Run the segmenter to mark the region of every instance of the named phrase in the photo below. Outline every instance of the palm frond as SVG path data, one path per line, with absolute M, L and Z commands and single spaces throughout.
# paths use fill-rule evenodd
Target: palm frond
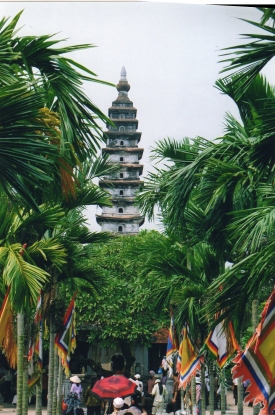
M 3 280 L 7 286 L 11 286 L 10 295 L 10 301 L 15 312 L 21 312 L 23 309 L 26 313 L 31 308 L 30 297 L 32 300 L 33 304 L 35 304 L 40 291 L 47 280 L 49 276 L 49 274 L 40 268 L 27 262 L 20 253 L 22 249 L 22 245 L 18 244 L 13 244 L 6 247 L 0 247 L 0 261 L 3 267 Z

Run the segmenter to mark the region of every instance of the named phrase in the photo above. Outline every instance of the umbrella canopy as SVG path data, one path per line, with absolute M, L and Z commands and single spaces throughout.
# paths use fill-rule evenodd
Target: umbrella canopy
M 101 379 L 96 382 L 91 392 L 101 399 L 114 399 L 118 397 L 123 398 L 134 394 L 137 388 L 137 385 L 122 375 L 113 375 L 113 376 Z

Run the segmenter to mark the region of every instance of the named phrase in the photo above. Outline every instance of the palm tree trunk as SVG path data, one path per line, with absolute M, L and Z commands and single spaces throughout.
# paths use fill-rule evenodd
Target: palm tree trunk
M 41 371 L 40 378 L 37 385 L 36 386 L 36 403 L 35 414 L 38 415 L 42 415 L 42 390 L 43 370 L 42 372 L 43 364 L 43 352 L 41 352 L 42 355 L 40 356 L 41 362 Z M 43 351 L 43 317 L 41 317 L 41 321 L 38 322 L 39 326 L 39 343 L 41 351 Z M 43 295 L 41 291 L 41 306 L 42 308 L 43 300 Z
M 36 400 L 35 415 L 42 415 L 42 372 L 41 375 L 40 380 L 39 380 L 37 385 L 36 386 Z
M 54 348 L 54 373 L 53 390 L 53 394 L 52 413 L 55 414 L 56 414 L 57 404 L 57 399 L 58 381 L 59 363 L 59 359 L 56 348 Z
M 243 415 L 243 389 L 242 378 L 238 378 L 237 392 L 238 394 L 238 415 Z
M 55 360 L 54 347 L 55 336 L 54 329 L 54 317 L 51 312 L 50 319 L 50 326 L 49 347 L 49 364 L 48 385 L 48 395 L 47 410 L 47 414 L 49 415 L 53 415 L 52 409 L 53 403 L 53 388 L 54 368 L 54 358 Z
M 210 383 L 209 400 L 209 409 L 210 415 L 213 415 L 214 413 L 214 372 L 213 370 L 214 362 L 210 361 L 209 366 L 209 375 Z
M 255 298 L 252 302 L 252 324 L 253 332 L 255 332 L 259 322 L 258 312 L 259 302 L 257 298 Z M 258 405 L 253 405 L 253 415 L 258 415 L 260 411 L 260 404 L 256 404 Z
M 23 388 L 22 409 L 22 415 L 27 415 L 28 413 L 29 398 L 28 381 L 28 358 L 24 357 L 23 362 Z M 30 341 L 29 342 L 30 334 L 30 325 L 27 321 L 24 326 L 25 330 L 24 331 L 24 356 L 27 356 L 28 356 L 29 351 L 29 347 Z
M 59 365 L 58 382 L 57 401 L 56 411 L 56 415 L 61 415 L 62 410 L 61 409 L 62 402 L 63 396 L 63 368 L 60 356 L 59 358 Z
M 23 363 L 23 389 L 22 408 L 22 415 L 27 415 L 28 413 L 29 396 L 28 385 L 28 362 L 26 358 L 24 358 Z
M 222 381 L 220 387 L 221 406 L 221 415 L 225 415 L 226 413 L 226 394 L 225 377 L 225 370 L 223 367 L 222 372 Z
M 206 391 L 205 382 L 205 367 L 202 363 L 201 368 L 201 396 L 202 408 L 201 415 L 205 415 L 206 407 L 206 400 L 205 389 Z
M 186 411 L 188 415 L 190 414 L 190 384 L 187 384 L 185 392 L 185 401 Z M 184 409 L 184 391 L 181 387 L 180 392 L 181 390 L 181 410 L 183 413 Z
M 192 414 L 195 415 L 196 415 L 197 411 L 196 400 L 196 386 L 195 377 L 192 377 L 191 382 L 191 393 L 192 409 Z
M 22 415 L 23 390 L 23 376 L 24 342 L 24 314 L 18 312 L 17 317 L 17 344 L 18 348 L 17 355 L 17 405 L 16 414 L 18 415 Z

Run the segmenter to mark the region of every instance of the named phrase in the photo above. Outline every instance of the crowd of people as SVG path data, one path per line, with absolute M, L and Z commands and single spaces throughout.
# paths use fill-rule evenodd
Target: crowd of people
M 121 398 L 119 396 L 113 400 L 107 399 L 99 399 L 93 392 L 93 388 L 96 382 L 100 379 L 100 375 L 91 377 L 91 382 L 85 391 L 83 391 L 80 378 L 76 375 L 70 378 L 72 383 L 70 391 L 64 401 L 62 406 L 63 410 L 63 415 L 81 415 L 81 402 L 85 402 L 87 410 L 87 415 L 115 415 L 119 412 L 122 415 L 155 415 L 163 412 L 164 408 L 168 401 L 168 392 L 162 377 L 155 377 L 155 373 L 152 369 L 149 373 L 149 379 L 144 386 L 140 374 L 136 373 L 133 377 L 128 379 L 136 384 L 135 393 L 130 396 Z M 112 361 L 112 370 L 115 375 L 123 375 L 124 369 L 124 358 L 118 354 Z M 178 393 L 178 388 L 174 387 L 174 395 Z M 176 397 L 175 403 L 173 400 L 173 410 L 178 400 Z
M 81 415 L 80 411 L 72 410 L 74 405 L 79 408 L 81 402 L 85 402 L 87 409 L 87 415 L 119 415 L 137 415 L 154 415 L 166 413 L 175 415 L 180 414 L 182 402 L 184 406 L 191 405 L 191 395 L 185 391 L 182 397 L 179 388 L 179 373 L 173 372 L 173 384 L 171 393 L 169 395 L 166 385 L 167 377 L 167 373 L 156 373 L 150 369 L 147 382 L 142 382 L 140 374 L 136 374 L 128 379 L 137 385 L 134 394 L 125 398 L 124 396 L 115 398 L 114 400 L 107 399 L 101 399 L 93 393 L 93 388 L 95 384 L 101 377 L 100 375 L 91 377 L 91 382 L 85 391 L 82 390 L 81 381 L 77 376 L 71 377 L 72 386 L 66 402 L 68 405 L 62 415 Z M 195 378 L 196 388 L 196 401 L 197 415 L 201 415 L 202 394 L 200 373 L 197 373 Z M 219 392 L 220 388 L 217 375 L 214 372 L 214 409 L 219 409 L 220 405 L 220 396 Z M 112 368 L 115 375 L 123 375 L 124 363 L 123 357 L 119 355 L 119 359 L 113 364 Z M 209 405 L 210 382 L 207 370 L 205 373 L 205 398 L 206 406 Z M 234 384 L 233 396 L 237 405 L 237 380 Z M 248 385 L 244 384 L 244 394 L 247 386 Z

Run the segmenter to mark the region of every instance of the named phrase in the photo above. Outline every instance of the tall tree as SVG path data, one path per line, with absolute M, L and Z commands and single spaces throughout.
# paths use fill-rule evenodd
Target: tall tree
M 128 236 L 119 237 L 107 244 L 99 245 L 92 250 L 93 254 L 92 261 L 96 268 L 98 273 L 106 278 L 107 282 L 101 293 L 97 296 L 97 300 L 93 301 L 84 293 L 79 292 L 78 299 L 78 307 L 79 311 L 77 319 L 82 328 L 87 323 L 94 328 L 90 332 L 88 341 L 105 346 L 112 344 L 119 346 L 126 362 L 125 371 L 129 374 L 135 359 L 131 351 L 131 345 L 138 341 L 145 345 L 150 345 L 151 337 L 156 330 L 169 324 L 169 313 L 163 309 L 161 313 L 155 311 L 154 305 L 149 299 L 150 287 L 140 276 L 141 265 L 146 256 L 137 255 L 139 245 L 148 246 L 148 240 L 161 238 L 161 235 L 154 231 L 150 232 L 144 231 L 135 236 Z

